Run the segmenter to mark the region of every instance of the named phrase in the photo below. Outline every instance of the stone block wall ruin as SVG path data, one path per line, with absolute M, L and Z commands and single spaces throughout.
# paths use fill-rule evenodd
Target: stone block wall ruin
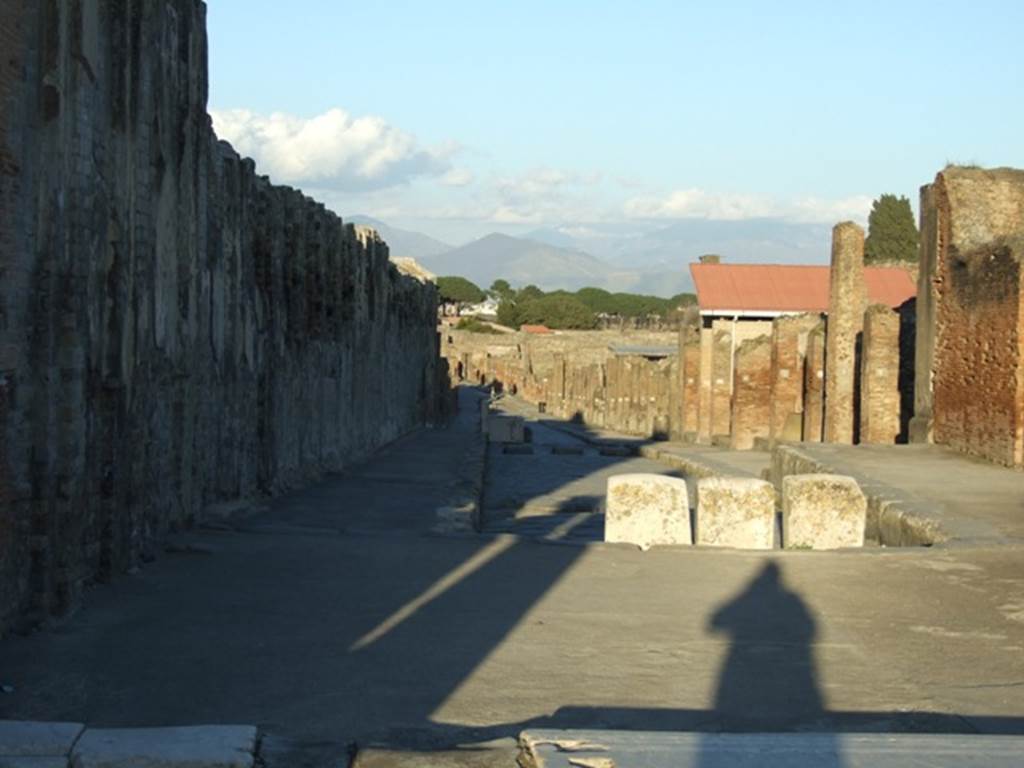
M 196 0 L 142 0 L 126 3 L 0 1 L 0 370 L 0 633 L 19 616 L 43 617 L 73 608 L 84 587 L 151 557 L 162 534 L 197 521 L 208 504 L 273 492 L 342 466 L 435 416 L 443 374 L 438 356 L 435 288 L 400 274 L 389 262 L 387 246 L 371 232 L 358 231 L 297 190 L 273 185 L 213 134 L 207 111 L 207 48 L 204 5 Z
M 931 188 L 922 194 L 922 220 L 927 227 L 922 243 L 922 280 L 919 286 L 918 340 L 925 342 L 918 359 L 923 364 L 931 357 L 930 376 L 919 369 L 916 424 L 926 439 L 930 420 L 934 441 L 1000 464 L 1024 467 L 1024 306 L 1021 261 L 1024 256 L 1024 171 L 1008 169 L 988 170 L 952 167 L 940 172 Z
M 549 412 L 598 426 L 643 436 L 671 435 L 674 440 L 749 449 L 789 441 L 893 444 L 908 441 L 932 441 L 1009 466 L 1024 467 L 1024 307 L 1020 262 L 1024 249 L 1024 171 L 948 168 L 921 191 L 921 251 L 919 265 L 902 265 L 917 283 L 917 295 L 899 305 L 867 305 L 867 279 L 864 267 L 864 231 L 848 221 L 834 227 L 829 309 L 826 314 L 781 315 L 773 320 L 711 317 L 673 337 L 660 337 L 653 342 L 675 347 L 674 360 L 614 359 L 607 345 L 633 337 L 582 333 L 559 334 L 537 342 L 522 334 L 477 341 L 462 333 L 444 354 L 478 384 L 498 379 L 513 383 L 528 399 L 546 402 Z M 558 347 L 557 366 L 551 363 L 545 346 Z

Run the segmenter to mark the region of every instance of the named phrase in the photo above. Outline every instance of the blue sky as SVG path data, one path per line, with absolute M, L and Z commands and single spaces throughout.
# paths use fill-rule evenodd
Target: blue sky
M 948 161 L 1024 166 L 1024 58 L 1020 54 L 1024 4 L 1017 2 L 928 2 L 831 4 L 819 2 L 486 2 L 343 2 L 320 0 L 209 0 L 211 107 L 217 129 L 277 180 L 301 186 L 342 213 L 364 213 L 456 242 L 494 230 L 516 233 L 539 226 L 642 223 L 681 217 L 738 218 L 765 216 L 826 222 L 865 217 L 871 199 L 884 191 L 904 194 L 916 202 L 917 189 Z

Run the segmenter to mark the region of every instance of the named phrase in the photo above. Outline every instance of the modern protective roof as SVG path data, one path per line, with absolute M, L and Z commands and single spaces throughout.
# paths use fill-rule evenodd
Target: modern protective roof
M 657 345 L 614 345 L 609 345 L 609 349 L 615 356 L 638 356 L 656 359 L 660 359 L 677 355 L 678 351 L 677 346 Z
M 830 266 L 693 263 L 690 268 L 697 294 L 699 307 L 702 313 L 748 313 L 827 312 L 829 303 Z M 916 286 L 908 270 L 898 267 L 866 267 L 864 271 L 869 303 L 880 303 L 895 308 L 916 295 Z

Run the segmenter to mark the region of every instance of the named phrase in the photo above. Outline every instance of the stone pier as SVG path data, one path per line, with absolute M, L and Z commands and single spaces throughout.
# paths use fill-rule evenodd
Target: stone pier
M 768 437 L 771 401 L 772 345 L 768 337 L 758 337 L 742 342 L 737 349 L 735 358 L 734 389 L 732 401 L 732 424 L 731 445 L 732 449 L 749 450 L 754 446 L 755 438 Z
M 800 441 L 802 434 L 802 425 L 804 377 L 803 372 L 808 333 L 820 322 L 820 316 L 811 314 L 778 317 L 773 321 L 771 340 L 770 425 L 769 435 L 772 440 Z
M 842 222 L 833 228 L 826 361 L 824 434 L 826 442 L 853 444 L 855 440 L 855 401 L 858 337 L 862 330 L 863 317 L 866 293 L 864 278 L 864 230 L 853 222 Z
M 933 443 L 932 411 L 933 407 L 933 369 L 935 349 L 937 289 L 935 285 L 939 244 L 938 220 L 934 186 L 929 184 L 920 188 L 920 227 L 919 266 L 915 312 L 916 310 L 914 369 L 914 392 L 913 415 L 909 428 L 909 440 L 915 443 Z
M 808 334 L 804 366 L 804 403 L 802 440 L 810 442 L 822 442 L 823 423 L 825 358 L 825 325 L 820 321 Z
M 893 444 L 900 433 L 900 401 L 899 378 L 900 351 L 899 347 L 900 315 L 886 305 L 872 305 L 865 313 L 862 346 L 860 425 L 860 443 Z

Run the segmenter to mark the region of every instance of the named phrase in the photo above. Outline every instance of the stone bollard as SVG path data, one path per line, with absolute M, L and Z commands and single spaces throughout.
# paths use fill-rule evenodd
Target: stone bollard
M 783 543 L 786 548 L 833 549 L 844 547 L 860 547 L 864 545 L 867 506 L 865 497 L 855 479 L 846 476 L 827 474 L 786 475 L 782 481 L 782 500 L 783 508 L 782 529 Z
M 508 443 L 521 443 L 526 442 L 526 431 L 524 417 L 492 414 L 487 419 L 487 433 L 489 442 Z
M 608 481 L 605 510 L 605 541 L 633 543 L 645 550 L 654 545 L 692 545 L 692 535 L 686 482 L 682 479 L 653 474 L 636 473 L 611 476 Z
M 695 537 L 697 545 L 728 547 L 748 549 L 770 549 L 774 548 L 775 518 L 775 493 L 773 484 L 760 479 L 735 477 L 711 477 L 698 480 Z

